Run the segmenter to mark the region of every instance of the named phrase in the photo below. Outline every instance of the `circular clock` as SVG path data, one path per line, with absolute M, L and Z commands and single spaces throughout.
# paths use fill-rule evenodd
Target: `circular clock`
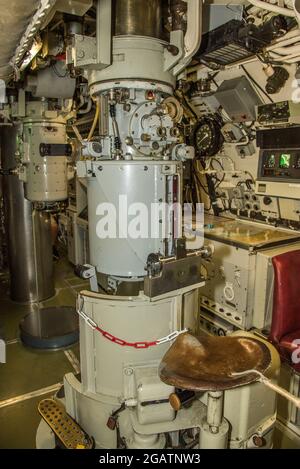
M 221 132 L 221 128 L 220 124 L 217 119 L 208 117 L 203 117 L 198 123 L 195 130 L 194 137 L 194 144 L 196 149 L 196 153 L 198 157 L 206 157 L 213 156 L 218 153 L 221 148 L 223 144 L 223 137 Z

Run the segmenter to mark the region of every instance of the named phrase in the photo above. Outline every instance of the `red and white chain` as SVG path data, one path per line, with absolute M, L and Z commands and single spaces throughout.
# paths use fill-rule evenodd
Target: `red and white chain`
M 167 336 L 157 340 L 150 342 L 134 342 L 134 343 L 118 338 L 99 327 L 95 322 L 82 311 L 84 301 L 82 297 L 78 297 L 82 300 L 82 305 L 77 304 L 77 312 L 79 315 L 91 329 L 100 333 L 106 339 L 120 346 L 125 347 L 130 347 L 138 349 L 145 349 L 156 346 L 173 341 L 180 335 L 189 331 L 186 329 L 179 331 L 175 331 Z

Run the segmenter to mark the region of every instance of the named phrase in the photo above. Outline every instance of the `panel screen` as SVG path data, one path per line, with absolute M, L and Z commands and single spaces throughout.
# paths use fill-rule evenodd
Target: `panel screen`
M 289 169 L 291 164 L 291 154 L 287 154 L 283 153 L 280 155 L 279 166 L 282 169 Z

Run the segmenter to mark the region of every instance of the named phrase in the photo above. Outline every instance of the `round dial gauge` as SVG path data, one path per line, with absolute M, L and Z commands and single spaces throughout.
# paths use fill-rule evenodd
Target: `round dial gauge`
M 216 154 L 221 148 L 223 143 L 223 139 L 220 126 L 217 120 L 212 118 L 204 118 L 199 121 L 195 131 L 194 142 L 196 149 L 197 154 L 199 157 L 206 156 L 212 156 Z

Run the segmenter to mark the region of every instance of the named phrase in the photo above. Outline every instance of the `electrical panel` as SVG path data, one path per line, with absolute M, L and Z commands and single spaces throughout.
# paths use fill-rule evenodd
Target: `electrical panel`
M 300 149 L 299 134 L 300 126 L 281 129 L 264 130 L 257 132 L 257 144 L 260 148 L 258 175 L 256 183 L 256 193 L 267 196 L 274 196 L 295 199 L 300 198 Z
M 247 191 L 241 186 L 235 188 L 230 191 L 231 198 L 233 202 L 235 207 L 239 210 L 245 210 L 255 212 L 260 212 L 260 200 L 258 196 L 254 193 L 251 191 Z
M 291 101 L 283 101 L 277 103 L 265 104 L 258 106 L 257 111 L 257 121 L 260 125 L 265 126 L 300 124 L 300 103 L 295 103 Z
M 259 176 L 258 174 L 260 180 L 264 179 L 274 181 L 290 181 L 300 182 L 300 150 L 289 150 L 286 149 L 282 150 L 263 150 L 260 155 Z
M 246 77 L 242 76 L 234 79 L 224 81 L 219 88 L 215 95 L 216 98 L 233 122 L 245 122 L 254 121 L 256 118 L 256 106 L 262 104 L 262 101 Z

